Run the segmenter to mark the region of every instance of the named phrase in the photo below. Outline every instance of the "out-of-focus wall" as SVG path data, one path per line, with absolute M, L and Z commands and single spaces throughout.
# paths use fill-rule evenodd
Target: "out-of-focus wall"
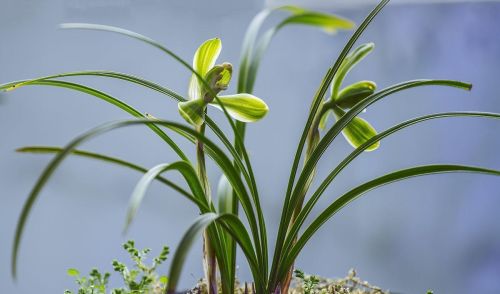
M 66 268 L 75 267 L 86 273 L 93 266 L 110 271 L 112 258 L 127 260 L 120 244 L 132 237 L 140 247 L 152 247 L 156 253 L 164 243 L 175 248 L 183 232 L 198 213 L 193 205 L 157 183 L 152 187 L 128 236 L 121 235 L 128 198 L 141 174 L 81 158 L 71 158 L 64 163 L 41 194 L 27 225 L 20 252 L 18 283 L 14 284 L 9 275 L 9 257 L 16 220 L 28 193 L 50 157 L 14 153 L 15 148 L 27 145 L 63 145 L 77 135 L 103 122 L 128 118 L 127 114 L 95 98 L 68 90 L 32 86 L 0 96 L 0 181 L 2 189 L 0 211 L 0 293 L 61 293 L 66 288 L 74 288 L 73 280 L 65 275 Z M 305 271 L 325 276 L 342 276 L 354 266 L 364 279 L 401 293 L 423 293 L 430 287 L 437 293 L 500 293 L 500 287 L 500 181 L 493 177 L 454 174 L 414 179 L 381 188 L 354 202 L 325 225 L 306 248 L 296 264 Z M 120 26 L 152 36 L 189 61 L 198 44 L 209 38 L 221 36 L 224 48 L 219 61 L 231 61 L 237 67 L 240 46 L 246 26 L 263 4 L 259 1 L 195 1 L 69 0 L 63 1 L 3 0 L 0 12 L 0 82 L 78 70 L 107 69 L 145 77 L 185 95 L 190 74 L 162 52 L 133 40 L 100 32 L 58 30 L 57 24 L 64 22 L 89 22 Z M 400 81 L 419 78 L 450 78 L 474 82 L 474 89 L 470 93 L 453 89 L 433 88 L 417 89 L 395 95 L 376 104 L 362 115 L 381 131 L 403 120 L 429 113 L 454 110 L 476 110 L 500 112 L 500 37 L 500 4 L 459 4 L 454 5 L 389 6 L 374 22 L 361 38 L 361 42 L 375 41 L 376 50 L 349 75 L 348 80 L 372 79 L 382 88 Z M 278 34 L 265 56 L 254 93 L 265 99 L 271 110 L 267 118 L 248 127 L 248 148 L 253 161 L 273 244 L 290 166 L 309 103 L 327 69 L 336 57 L 349 34 L 327 35 L 310 28 L 288 27 Z M 500 123 L 478 119 L 451 119 L 434 121 L 407 129 L 383 141 L 380 150 L 360 156 L 325 194 L 315 213 L 348 188 L 384 173 L 414 165 L 447 162 L 500 168 Z M 84 148 L 124 158 L 147 167 L 176 160 L 175 155 L 147 128 L 134 127 L 107 134 L 85 144 Z M 158 117 L 179 120 L 176 104 L 167 97 L 119 81 L 93 78 L 72 79 L 98 88 Z M 331 147 L 319 167 L 318 175 L 323 178 L 352 148 L 340 137 Z M 202 276 L 200 244 L 190 256 L 182 280 L 183 288 L 192 285 Z M 359 23 L 368 10 L 358 11 L 337 11 Z M 240 258 L 239 274 L 242 280 L 250 279 L 248 268 Z M 211 163 L 209 167 L 214 188 L 220 174 Z M 221 115 L 213 111 L 215 118 L 228 130 Z M 181 147 L 191 150 L 192 146 L 184 142 Z

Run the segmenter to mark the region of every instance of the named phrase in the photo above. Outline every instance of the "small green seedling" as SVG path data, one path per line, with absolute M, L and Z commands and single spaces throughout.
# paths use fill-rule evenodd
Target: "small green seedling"
M 128 241 L 122 246 L 129 254 L 131 259 L 134 263 L 131 270 L 125 264 L 115 260 L 112 263 L 114 271 L 120 274 L 123 280 L 124 286 L 120 288 L 108 289 L 108 284 L 110 276 L 108 272 L 102 274 L 96 269 L 92 269 L 88 277 L 82 277 L 77 269 L 70 269 L 67 271 L 68 275 L 75 278 L 79 288 L 75 294 L 108 294 L 106 293 L 116 294 L 159 294 L 164 292 L 168 282 L 168 278 L 157 273 L 158 267 L 166 260 L 169 253 L 169 247 L 164 247 L 159 255 L 154 258 L 151 265 L 147 265 L 145 262 L 147 255 L 150 251 L 148 248 L 141 250 L 136 249 L 134 241 Z M 72 291 L 66 289 L 65 294 L 74 294 Z
M 304 294 L 316 294 L 316 293 L 315 289 L 318 284 L 320 280 L 315 276 L 306 276 L 303 271 L 299 269 L 295 269 L 294 272 L 296 278 L 303 284 L 303 288 Z

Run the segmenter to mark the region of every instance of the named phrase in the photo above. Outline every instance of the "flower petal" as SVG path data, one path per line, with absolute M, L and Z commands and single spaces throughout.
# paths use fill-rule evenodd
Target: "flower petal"
M 198 48 L 194 56 L 193 61 L 193 67 L 201 76 L 205 76 L 208 71 L 214 66 L 217 59 L 220 53 L 222 46 L 221 40 L 219 38 L 215 38 L 206 41 Z
M 193 125 L 198 126 L 202 124 L 204 120 L 204 110 L 206 106 L 206 102 L 203 101 L 203 99 L 197 99 L 195 100 L 191 100 L 183 102 L 179 102 L 178 105 L 179 112 L 184 119 L 189 123 Z
M 343 130 L 342 132 L 347 141 L 355 148 L 357 148 L 366 142 L 373 137 L 377 135 L 377 131 L 365 120 L 356 116 Z M 335 106 L 334 112 L 337 119 L 343 116 L 346 113 L 341 109 Z M 380 142 L 378 141 L 366 149 L 366 151 L 374 151 L 380 146 Z
M 198 48 L 194 56 L 193 61 L 193 68 L 201 77 L 205 78 L 205 76 L 208 72 L 215 64 L 216 60 L 220 53 L 222 46 L 220 38 L 215 38 L 206 41 Z M 201 98 L 201 88 L 200 83 L 195 75 L 193 74 L 190 81 L 189 88 L 189 98 L 192 100 L 196 99 Z
M 226 109 L 231 116 L 236 119 L 243 122 L 254 122 L 264 117 L 267 113 L 269 109 L 267 105 L 264 101 L 257 97 L 250 94 L 245 93 L 241 93 L 241 94 L 218 96 L 219 99 Z M 218 101 L 215 100 L 209 104 L 221 109 Z

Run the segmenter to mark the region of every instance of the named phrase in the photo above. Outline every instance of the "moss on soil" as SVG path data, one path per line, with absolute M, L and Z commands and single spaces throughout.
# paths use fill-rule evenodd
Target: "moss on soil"
M 368 282 L 364 281 L 358 277 L 355 270 L 351 269 L 346 277 L 338 279 L 328 279 L 319 277 L 319 282 L 311 292 L 306 292 L 304 288 L 304 284 L 302 280 L 298 279 L 294 279 L 292 282 L 292 286 L 289 294 L 390 294 L 390 292 L 369 284 Z M 238 282 L 235 294 L 254 294 L 251 283 L 240 283 Z M 207 289 L 205 281 L 200 281 L 196 287 L 186 293 L 189 294 L 207 294 Z M 306 278 L 311 277 L 306 275 Z

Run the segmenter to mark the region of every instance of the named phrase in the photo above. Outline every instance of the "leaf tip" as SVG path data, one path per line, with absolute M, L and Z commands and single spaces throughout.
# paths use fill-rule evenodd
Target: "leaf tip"
M 17 148 L 16 147 L 15 152 L 21 153 L 26 152 L 26 147 L 19 147 L 21 148 Z
M 67 29 L 72 28 L 73 24 L 71 23 L 60 23 L 58 26 L 58 28 L 63 29 Z

